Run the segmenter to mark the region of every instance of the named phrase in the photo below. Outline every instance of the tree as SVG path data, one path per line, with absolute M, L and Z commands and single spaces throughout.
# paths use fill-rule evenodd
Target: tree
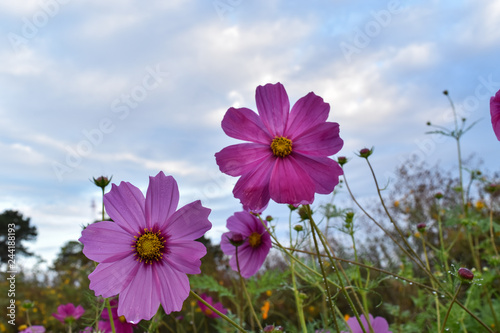
M 3 251 L 0 251 L 0 263 L 7 263 L 9 259 L 9 255 L 14 251 L 7 251 L 8 247 L 14 245 L 16 255 L 33 256 L 34 254 L 27 249 L 22 243 L 25 241 L 32 241 L 36 240 L 37 234 L 37 228 L 30 224 L 30 218 L 24 218 L 22 214 L 17 211 L 11 210 L 5 210 L 0 216 L 0 247 Z

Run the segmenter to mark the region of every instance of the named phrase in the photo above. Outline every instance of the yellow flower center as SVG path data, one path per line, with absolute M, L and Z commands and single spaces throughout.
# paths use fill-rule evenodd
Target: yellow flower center
M 123 316 L 121 316 L 118 318 L 121 323 L 126 323 L 126 318 Z
M 144 229 L 144 232 L 140 237 L 134 236 L 136 239 L 134 246 L 131 246 L 135 248 L 138 261 L 152 264 L 152 261 L 158 261 L 162 258 L 163 254 L 163 250 L 165 246 L 165 242 L 164 237 L 161 236 L 160 231 L 154 233 L 152 230 Z
M 208 316 L 212 315 L 213 311 L 211 309 L 207 308 L 204 310 L 204 313 Z
M 275 157 L 285 157 L 291 154 L 292 150 L 292 141 L 286 138 L 282 137 L 277 137 L 275 138 L 274 138 L 271 144 L 271 148 Z
M 248 241 L 249 239 L 249 244 L 254 248 L 259 246 L 261 243 L 261 236 L 259 233 L 255 232 L 254 232 L 249 236 Z

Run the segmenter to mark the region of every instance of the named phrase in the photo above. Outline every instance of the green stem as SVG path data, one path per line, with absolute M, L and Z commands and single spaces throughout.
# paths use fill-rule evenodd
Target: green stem
M 437 320 L 437 328 L 439 333 L 439 327 L 441 327 L 440 322 L 440 312 L 439 305 L 440 305 L 439 301 L 439 297 L 437 293 L 434 295 L 435 301 L 436 312 Z M 424 235 L 423 232 L 421 236 L 422 238 L 422 245 L 424 250 L 425 262 L 427 267 L 430 272 L 430 266 L 428 256 L 426 248 L 426 244 Z M 435 288 L 435 284 L 433 280 L 431 280 L 432 287 Z
M 462 283 L 461 281 L 454 296 L 452 300 L 445 316 L 441 330 L 441 333 L 442 333 L 445 331 L 446 323 L 454 303 L 457 297 L 462 285 Z
M 362 323 L 358 313 L 351 298 L 348 293 L 346 288 L 340 275 L 340 270 L 347 282 L 349 280 L 347 276 L 341 265 L 337 265 L 335 260 L 333 258 L 333 250 L 329 246 L 326 240 L 322 235 L 322 234 L 312 217 L 312 212 L 307 204 L 309 214 L 310 222 L 312 229 L 318 233 L 319 238 L 332 265 L 336 274 L 337 274 L 340 286 L 343 293 L 360 325 L 360 326 L 364 333 L 366 333 L 365 328 Z M 365 313 L 363 306 L 361 305 L 356 293 L 354 291 L 353 295 L 357 302 L 367 321 L 369 332 L 374 332 L 373 328 L 370 321 L 368 313 Z M 321 263 L 320 255 L 317 260 Z
M 308 214 L 311 225 L 312 230 L 312 234 L 317 255 L 318 262 L 320 267 L 322 276 L 324 281 L 326 294 L 327 296 L 327 303 L 330 310 L 333 321 L 337 331 L 339 331 L 339 327 L 337 322 L 336 317 L 334 310 L 333 300 L 330 291 L 329 284 L 327 280 L 326 274 L 322 261 L 319 249 L 318 243 L 316 238 L 316 234 L 314 226 L 313 227 L 314 222 L 312 219 L 312 214 Z M 309 213 L 310 212 L 310 208 L 309 207 L 308 212 Z
M 191 295 L 197 299 L 199 301 L 205 305 L 222 318 L 228 322 L 237 329 L 241 332 L 246 332 L 244 328 L 243 328 L 228 317 L 220 312 L 194 292 L 190 290 Z
M 295 299 L 299 321 L 303 333 L 307 333 L 307 329 L 306 325 L 305 320 L 302 303 L 297 287 L 295 272 L 294 265 L 295 267 L 295 262 L 291 260 L 291 271 L 293 287 Z
M 112 329 L 112 333 L 116 333 L 116 331 L 114 323 L 114 319 L 113 319 L 111 307 L 109 299 L 106 299 L 105 301 L 108 312 L 109 319 L 111 328 Z
M 442 225 L 441 214 L 441 205 L 438 203 L 437 221 L 438 223 L 439 239 L 441 248 L 442 260 L 444 263 L 447 272 L 449 271 L 447 250 L 446 252 L 445 247 L 445 245 L 443 235 Z
M 290 263 L 293 287 L 296 306 L 299 319 L 299 322 L 303 333 L 307 333 L 307 329 L 303 310 L 302 301 L 299 294 L 296 281 L 295 263 L 296 262 L 292 260 Z M 292 233 L 291 212 L 293 211 L 290 211 L 289 218 L 289 226 L 290 240 L 290 244 L 293 244 Z M 298 235 L 297 233 L 297 237 L 298 239 Z M 293 250 L 292 253 L 293 255 Z

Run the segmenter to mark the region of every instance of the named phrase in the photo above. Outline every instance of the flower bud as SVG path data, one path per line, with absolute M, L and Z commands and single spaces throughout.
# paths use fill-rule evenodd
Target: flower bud
M 373 147 L 372 149 L 364 148 L 359 151 L 359 156 L 364 158 L 368 158 L 373 152 Z
M 473 280 L 474 276 L 474 275 L 471 270 L 463 267 L 459 269 L 458 272 L 459 277 L 464 281 L 465 281 L 469 282 Z
M 297 209 L 299 207 L 296 207 L 290 204 L 287 205 L 291 212 L 292 211 L 293 211 Z
M 341 166 L 342 166 L 347 163 L 348 160 L 347 159 L 345 156 L 339 156 L 337 160 L 338 164 Z
M 500 190 L 500 185 L 492 183 L 490 184 L 489 184 L 485 187 L 485 191 L 489 193 L 493 193 L 499 190 Z
M 349 224 L 353 222 L 354 212 L 347 212 L 345 216 L 345 221 L 348 225 Z
M 244 239 L 243 236 L 239 233 L 232 233 L 231 238 L 230 236 L 229 241 L 233 246 L 237 247 L 243 244 L 244 243 Z
M 295 225 L 293 229 L 298 232 L 302 231 L 303 230 L 303 226 L 299 224 Z
M 309 215 L 308 210 L 305 206 L 301 206 L 298 211 L 298 213 L 301 219 L 301 221 L 308 220 L 310 218 Z
M 112 176 L 108 179 L 108 178 L 104 176 L 101 176 L 96 179 L 97 178 L 93 178 L 93 181 L 95 185 L 103 189 L 104 190 L 109 184 L 111 182 Z
M 427 121 L 426 125 L 429 126 L 431 126 L 431 122 L 429 121 Z
M 448 95 L 448 91 L 446 90 L 444 90 L 443 93 L 444 95 Z
M 426 223 L 420 223 L 418 224 L 417 225 L 417 230 L 421 233 L 425 232 L 426 228 Z
M 267 218 L 265 220 L 269 222 L 271 222 L 273 219 L 273 217 L 269 215 L 265 217 Z
M 443 194 L 441 192 L 437 192 L 435 195 L 436 200 L 437 199 L 439 199 L 443 198 Z

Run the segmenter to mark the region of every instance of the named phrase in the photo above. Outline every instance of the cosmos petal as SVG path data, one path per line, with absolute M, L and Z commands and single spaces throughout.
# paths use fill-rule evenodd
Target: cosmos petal
M 119 316 L 123 316 L 130 322 L 137 323 L 141 320 L 150 320 L 157 311 L 160 304 L 159 291 L 159 286 L 160 282 L 157 275 L 155 272 L 159 265 L 152 265 L 141 263 L 141 267 L 137 272 L 127 287 L 120 293 L 117 313 Z
M 265 128 L 260 117 L 253 111 L 247 108 L 241 108 L 237 109 L 230 107 L 224 117 L 221 124 L 223 131 L 230 137 L 241 140 L 259 143 L 269 145 L 273 137 Z
M 132 245 L 134 240 L 133 235 L 126 231 L 115 222 L 103 221 L 89 225 L 82 231 L 82 235 L 79 240 L 84 245 L 83 252 L 87 258 L 97 262 L 111 262 L 118 261 L 133 253 Z M 109 237 L 109 234 L 113 234 L 113 237 Z
M 176 240 L 194 240 L 203 236 L 207 231 L 211 229 L 212 225 L 208 219 L 211 210 L 202 206 L 200 199 L 184 206 L 175 212 L 161 227 L 162 230 Z
M 159 290 L 161 304 L 166 314 L 168 314 L 174 311 L 181 311 L 184 300 L 188 297 L 190 289 L 189 280 L 186 274 L 178 271 L 174 269 L 167 264 L 159 266 L 157 270 L 157 279 L 161 282 Z
M 226 147 L 219 152 L 215 154 L 216 160 L 221 172 L 225 173 L 231 176 L 240 176 L 253 170 L 265 160 L 273 155 L 269 145 L 264 145 L 252 143 L 244 143 L 242 144 L 237 144 Z
M 305 96 L 299 99 L 294 105 L 291 110 L 285 134 L 291 139 L 294 140 L 301 136 L 305 132 L 318 125 L 326 122 L 329 114 L 330 108 L 329 104 L 324 102 L 322 98 L 316 95 L 312 91 Z
M 267 205 L 270 199 L 269 188 L 269 181 L 271 174 L 272 166 L 276 159 L 274 156 L 270 156 L 263 161 L 260 165 L 250 172 L 243 175 L 240 178 L 237 182 L 233 190 L 234 196 L 240 200 L 244 208 L 244 209 L 256 212 L 261 212 Z
M 494 97 L 491 97 L 490 102 L 490 108 L 491 120 L 494 132 L 498 140 L 500 141 L 500 89 L 495 95 Z
M 206 247 L 201 243 L 197 241 L 178 241 L 168 242 L 168 247 L 169 253 L 164 256 L 165 261 L 173 268 L 181 272 L 188 274 L 200 274 L 201 258 L 206 255 L 207 251 Z
M 339 182 L 339 177 L 343 174 L 343 170 L 336 161 L 326 157 L 320 157 L 306 156 L 299 154 L 295 154 L 294 158 L 306 174 L 310 176 L 315 185 L 315 192 L 321 194 L 327 194 L 332 192 L 335 187 Z
M 163 225 L 166 220 L 174 213 L 177 208 L 179 200 L 179 192 L 177 184 L 175 180 L 172 176 L 165 176 L 164 172 L 160 172 L 154 177 L 150 177 L 150 180 L 146 195 L 145 204 L 146 227 L 150 228 L 154 225 L 156 226 Z
M 136 274 L 144 264 L 135 260 L 133 256 L 128 256 L 121 260 L 111 263 L 100 263 L 93 272 L 89 275 L 90 283 L 90 289 L 94 290 L 96 296 L 110 297 L 119 294 L 133 279 Z
M 339 135 L 339 126 L 337 123 L 327 122 L 318 125 L 312 128 L 312 129 L 293 141 L 293 151 L 306 155 L 313 156 L 330 156 L 335 154 L 340 151 L 343 146 L 343 141 Z
M 289 99 L 285 89 L 281 83 L 275 84 L 267 84 L 264 86 L 258 86 L 256 90 L 256 103 L 259 114 L 265 127 L 272 137 L 279 136 L 283 136 L 285 131 L 285 126 L 287 122 L 290 109 Z
M 276 162 L 272 171 L 269 186 L 271 198 L 278 203 L 284 203 L 296 206 L 303 204 L 309 204 L 314 201 L 315 185 L 312 179 L 302 168 L 296 159 L 291 155 L 287 158 L 281 158 Z
M 104 195 L 104 202 L 106 211 L 113 221 L 132 234 L 136 234 L 139 230 L 143 230 L 146 226 L 144 214 L 145 199 L 141 191 L 133 185 L 127 182 L 121 182 L 119 186 L 112 184 L 112 189 Z

